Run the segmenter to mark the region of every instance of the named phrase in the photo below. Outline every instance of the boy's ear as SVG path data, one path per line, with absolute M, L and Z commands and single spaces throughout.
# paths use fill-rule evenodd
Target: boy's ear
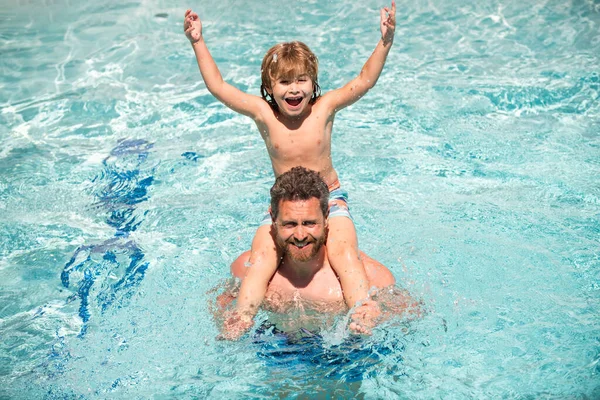
M 272 96 L 273 93 L 271 88 L 269 87 L 265 87 L 266 90 L 268 94 Z

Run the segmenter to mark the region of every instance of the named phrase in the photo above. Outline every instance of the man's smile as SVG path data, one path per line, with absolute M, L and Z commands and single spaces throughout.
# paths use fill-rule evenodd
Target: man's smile
M 298 249 L 302 249 L 312 244 L 312 241 L 300 242 L 290 241 L 289 244 L 298 248 Z
M 314 256 L 321 246 L 315 247 L 316 240 L 307 239 L 303 241 L 296 241 L 293 239 L 287 241 L 286 252 L 291 259 L 302 262 L 310 260 Z

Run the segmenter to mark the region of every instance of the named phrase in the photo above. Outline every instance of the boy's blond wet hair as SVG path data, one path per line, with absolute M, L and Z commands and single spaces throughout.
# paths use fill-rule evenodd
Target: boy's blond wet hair
M 320 86 L 318 84 L 318 59 L 305 43 L 297 41 L 277 44 L 268 50 L 263 59 L 261 67 L 261 95 L 272 107 L 277 108 L 276 103 L 271 95 L 270 96 L 266 89 L 272 89 L 273 82 L 281 78 L 294 78 L 304 75 L 308 75 L 313 83 L 313 95 L 310 103 L 314 103 L 321 94 Z

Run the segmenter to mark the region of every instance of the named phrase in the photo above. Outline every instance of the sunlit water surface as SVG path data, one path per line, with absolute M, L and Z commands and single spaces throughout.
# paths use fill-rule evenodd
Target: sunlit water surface
M 265 398 L 315 396 L 381 398 L 600 398 L 600 306 L 600 154 L 599 103 L 600 7 L 596 1 L 399 1 L 396 40 L 378 85 L 363 99 L 337 116 L 333 138 L 333 161 L 350 196 L 361 248 L 390 268 L 403 288 L 422 301 L 428 313 L 416 322 L 390 321 L 364 341 L 346 338 L 341 322 L 318 339 L 302 338 L 290 347 L 277 335 L 256 331 L 239 342 L 220 342 L 209 306 L 233 259 L 248 247 L 267 203 L 273 177 L 264 145 L 252 122 L 220 105 L 206 90 L 182 30 L 182 15 L 187 7 L 195 7 L 203 19 L 206 40 L 226 80 L 251 93 L 259 94 L 261 58 L 275 42 L 297 39 L 306 42 L 320 58 L 320 82 L 324 90 L 336 89 L 356 75 L 378 41 L 378 1 L 243 2 L 185 3 L 178 1 L 10 1 L 0 7 L 0 398 Z

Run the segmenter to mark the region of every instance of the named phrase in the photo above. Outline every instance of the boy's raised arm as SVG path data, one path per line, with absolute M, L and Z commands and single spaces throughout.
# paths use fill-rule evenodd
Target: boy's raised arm
M 382 36 L 375 49 L 363 67 L 359 75 L 341 88 L 332 91 L 323 96 L 323 100 L 328 101 L 335 112 L 354 103 L 370 90 L 376 83 L 380 75 L 393 42 L 396 22 L 395 16 L 396 10 L 395 0 L 392 0 L 391 8 L 385 7 L 380 10 L 380 26 Z
M 260 97 L 248 94 L 238 89 L 224 81 L 220 72 L 207 47 L 202 34 L 202 24 L 197 14 L 189 9 L 185 12 L 184 21 L 184 31 L 186 36 L 192 45 L 202 77 L 208 89 L 217 99 L 228 107 L 237 112 L 250 117 L 255 118 L 259 116 L 263 108 L 269 106 Z

